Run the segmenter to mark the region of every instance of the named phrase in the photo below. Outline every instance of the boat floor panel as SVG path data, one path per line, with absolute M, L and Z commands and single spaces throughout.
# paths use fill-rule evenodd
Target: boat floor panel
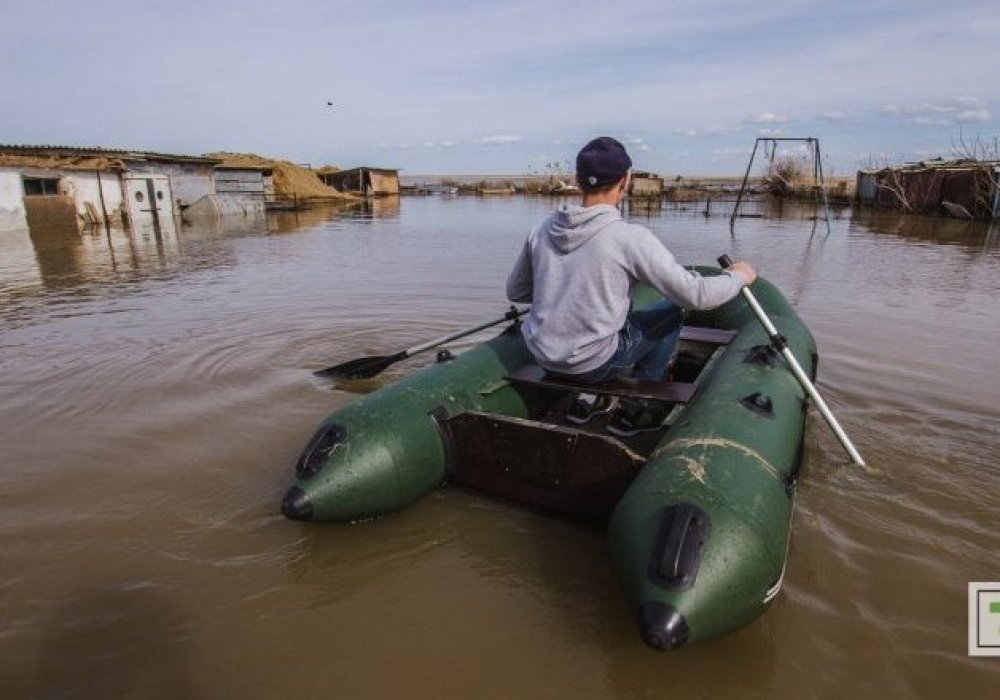
M 606 520 L 645 461 L 641 455 L 612 437 L 505 415 L 467 411 L 446 419 L 442 424 L 448 445 L 448 481 L 541 510 L 588 520 Z

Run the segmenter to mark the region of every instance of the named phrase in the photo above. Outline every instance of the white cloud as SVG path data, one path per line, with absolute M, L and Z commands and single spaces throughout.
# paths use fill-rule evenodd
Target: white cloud
M 991 114 L 989 110 L 985 108 L 974 109 L 961 111 L 955 115 L 955 120 L 959 122 L 988 122 L 991 118 Z
M 948 126 L 951 122 L 948 118 L 936 117 L 924 115 L 919 115 L 910 120 L 909 123 L 919 126 Z
M 776 155 L 783 157 L 797 157 L 811 153 L 809 147 L 804 143 L 792 148 L 782 148 Z
M 700 128 L 677 129 L 673 132 L 678 135 L 694 138 L 707 137 L 713 137 L 727 134 L 731 132 L 731 129 L 720 127 L 702 127 Z
M 763 128 L 758 131 L 758 136 L 763 137 L 775 137 L 784 136 L 788 133 L 786 129 L 780 128 L 773 129 L 769 128 Z
M 484 145 L 508 145 L 520 142 L 522 140 L 522 136 L 518 135 L 502 134 L 497 135 L 493 135 L 481 138 L 473 142 L 474 143 Z
M 626 134 L 624 138 L 625 143 L 631 146 L 634 146 L 636 151 L 643 152 L 647 152 L 650 150 L 648 145 L 642 137 Z
M 751 124 L 782 124 L 787 123 L 791 120 L 787 116 L 779 115 L 769 111 L 766 111 L 746 119 L 744 123 Z
M 817 119 L 832 123 L 841 123 L 846 121 L 850 118 L 845 112 L 837 110 L 825 112 L 817 116 Z
M 903 105 L 893 104 L 885 105 L 879 110 L 882 114 L 899 117 L 905 117 L 909 124 L 920 126 L 947 126 L 955 123 L 978 122 L 989 122 L 992 117 L 990 110 L 985 106 L 981 100 L 975 98 L 962 97 L 953 99 L 922 101 Z

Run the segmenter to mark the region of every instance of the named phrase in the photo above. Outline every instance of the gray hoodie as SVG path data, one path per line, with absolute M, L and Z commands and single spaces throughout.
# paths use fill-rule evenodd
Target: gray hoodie
M 682 307 L 711 310 L 734 297 L 745 283 L 741 274 L 731 271 L 716 277 L 704 277 L 681 266 L 663 244 L 645 227 L 624 222 L 615 206 L 605 204 L 588 207 L 565 203 L 531 232 L 507 281 L 507 296 L 513 302 L 529 302 L 533 305 L 521 328 L 526 344 L 541 365 L 550 370 L 573 375 L 601 367 L 617 350 L 619 330 L 624 326 L 629 311 L 632 290 L 639 281 L 647 283 Z

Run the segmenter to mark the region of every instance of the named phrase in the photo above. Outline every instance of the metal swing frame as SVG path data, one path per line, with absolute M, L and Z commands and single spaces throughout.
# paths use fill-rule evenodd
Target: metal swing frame
M 730 228 L 732 229 L 738 216 L 741 203 L 758 150 L 763 142 L 763 154 L 773 164 L 778 142 L 797 142 L 806 144 L 812 159 L 814 203 L 818 207 L 822 203 L 828 236 L 830 232 L 830 221 L 829 208 L 826 195 L 819 139 L 815 137 L 758 137 L 755 141 L 753 149 L 736 201 L 730 220 Z M 766 155 L 770 146 L 770 156 Z

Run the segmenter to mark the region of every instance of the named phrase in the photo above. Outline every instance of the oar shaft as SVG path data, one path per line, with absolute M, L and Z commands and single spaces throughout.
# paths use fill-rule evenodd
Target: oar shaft
M 862 467 L 866 466 L 864 460 L 842 428 L 830 409 L 809 378 L 789 348 L 785 339 L 778 331 L 751 291 L 746 287 L 742 287 L 741 294 L 767 332 L 772 346 L 779 350 L 793 374 L 817 407 L 819 411 L 855 464 Z M 720 265 L 725 268 L 731 264 L 731 260 L 726 255 L 719 258 Z
M 515 319 L 527 313 L 528 309 L 524 308 L 520 309 L 513 308 L 502 317 L 486 322 L 473 327 L 410 347 L 403 351 L 406 357 L 408 357 L 444 344 L 473 334 L 504 322 Z
M 792 371 L 814 403 L 854 463 L 862 467 L 866 466 L 865 462 L 853 444 L 824 400 L 803 370 L 789 348 L 784 347 L 782 354 Z
M 782 341 L 781 354 L 796 378 L 813 401 L 832 430 L 853 461 L 858 465 L 864 467 L 865 463 L 855 447 L 840 425 L 836 418 L 803 369 L 788 346 Z M 767 331 L 773 343 L 775 337 L 780 337 L 771 321 L 750 290 L 744 287 L 741 291 L 744 298 Z

